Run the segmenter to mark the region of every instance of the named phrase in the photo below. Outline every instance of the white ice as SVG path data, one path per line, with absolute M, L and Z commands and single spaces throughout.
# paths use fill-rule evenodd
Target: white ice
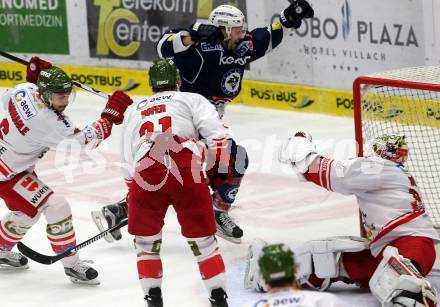
M 232 129 L 236 140 L 247 148 L 250 160 L 249 170 L 243 182 L 234 208 L 231 213 L 245 233 L 242 244 L 236 245 L 219 238 L 219 244 L 226 263 L 228 290 L 230 306 L 237 307 L 253 298 L 258 294 L 246 292 L 243 288 L 244 261 L 248 245 L 254 238 L 258 237 L 273 243 L 284 242 L 294 246 L 309 239 L 339 235 L 359 235 L 358 212 L 354 198 L 327 192 L 309 183 L 299 182 L 290 169 L 280 166 L 276 158 L 276 149 L 283 140 L 297 130 L 303 130 L 312 134 L 320 150 L 327 155 L 340 158 L 355 156 L 353 119 L 349 118 L 281 111 L 233 105 L 228 107 L 225 120 Z M 100 274 L 101 286 L 78 286 L 69 282 L 59 263 L 47 266 L 30 261 L 30 269 L 18 272 L 0 272 L 0 307 L 59 306 L 67 307 L 80 306 L 106 307 L 121 306 L 139 307 L 144 306 L 143 296 L 137 276 L 136 257 L 131 236 L 123 229 L 123 240 L 110 244 L 101 240 L 81 250 L 80 254 L 83 259 L 92 259 Z M 116 126 L 110 139 L 102 145 L 94 157 L 84 154 L 81 161 L 75 161 L 75 155 L 50 151 L 37 166 L 37 174 L 58 193 L 66 197 L 72 208 L 78 243 L 83 241 L 98 233 L 90 217 L 90 210 L 98 210 L 104 205 L 120 200 L 126 192 L 118 164 L 120 127 Z M 198 272 L 198 268 L 190 249 L 181 234 L 174 211 L 170 208 L 163 231 L 162 259 L 164 268 L 163 287 L 164 305 L 168 307 L 205 307 L 209 305 L 206 292 Z M 97 119 L 106 100 L 85 92 L 78 92 L 76 100 L 65 112 L 81 127 Z M 336 284 L 331 290 L 344 300 L 344 306 L 379 306 L 372 295 L 355 287 Z M 43 216 L 22 241 L 32 248 L 44 254 L 52 254 L 49 243 L 45 236 L 45 221 Z M 8 211 L 0 199 L 0 217 Z

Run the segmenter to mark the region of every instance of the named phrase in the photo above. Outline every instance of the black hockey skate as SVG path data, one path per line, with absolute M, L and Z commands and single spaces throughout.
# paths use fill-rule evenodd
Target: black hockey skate
M 80 260 L 74 266 L 69 268 L 67 267 L 64 268 L 65 273 L 73 283 L 84 284 L 95 285 L 99 285 L 100 281 L 96 278 L 98 277 L 98 273 L 96 270 L 89 266 L 84 262 Z
M 155 288 L 151 288 L 148 293 L 150 293 L 144 297 L 146 298 L 144 298 L 147 303 L 148 304 L 144 307 L 163 307 L 163 302 L 162 297 L 161 288 L 157 287 Z
M 20 253 L 18 253 L 10 251 L 1 251 L 0 249 L 0 269 L 9 269 L 13 270 L 20 269 L 25 269 L 29 268 L 28 263 L 28 259 Z
M 228 307 L 227 298 L 228 297 L 224 290 L 222 288 L 218 288 L 211 291 L 211 296 L 209 299 L 210 302 L 212 307 Z
M 237 244 L 241 243 L 241 238 L 243 235 L 243 231 L 233 220 L 226 211 L 222 211 L 214 210 L 216 226 L 217 230 L 216 235 L 217 235 L 229 241 Z
M 105 206 L 99 211 L 92 211 L 91 214 L 93 220 L 100 231 L 100 233 L 120 223 L 124 219 L 126 219 L 128 214 L 127 211 L 128 211 L 126 199 L 123 199 L 117 203 Z M 122 237 L 121 230 L 117 229 L 108 234 L 104 237 L 107 242 L 111 243 L 115 240 L 120 240 Z

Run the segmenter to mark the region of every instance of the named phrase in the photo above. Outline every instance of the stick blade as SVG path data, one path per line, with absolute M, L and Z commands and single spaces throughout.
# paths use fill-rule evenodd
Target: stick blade
M 18 250 L 25 256 L 34 261 L 42 264 L 49 265 L 55 262 L 57 257 L 55 256 L 49 256 L 41 254 L 33 250 L 21 242 L 18 242 L 17 245 Z

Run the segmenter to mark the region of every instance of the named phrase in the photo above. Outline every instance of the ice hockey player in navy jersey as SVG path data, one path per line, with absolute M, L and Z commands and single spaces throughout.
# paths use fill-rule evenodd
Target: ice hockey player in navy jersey
M 306 0 L 292 0 L 290 5 L 281 12 L 279 22 L 274 22 L 268 27 L 261 27 L 248 32 L 244 14 L 236 7 L 229 5 L 220 5 L 211 12 L 207 23 L 196 22 L 187 29 L 177 29 L 164 34 L 158 43 L 157 48 L 158 55 L 163 58 L 171 58 L 180 71 L 182 82 L 180 90 L 186 92 L 192 92 L 200 94 L 209 100 L 214 104 L 221 118 L 223 117 L 225 106 L 239 94 L 245 69 L 248 64 L 262 57 L 280 44 L 283 38 L 283 28 L 298 28 L 301 24 L 303 19 L 313 17 L 314 11 Z M 232 157 L 230 167 L 225 171 L 220 172 L 216 164 L 208 170 L 209 183 L 214 192 L 213 199 L 218 235 L 234 243 L 240 243 L 244 231 L 228 216 L 228 211 L 235 200 L 242 178 L 248 165 L 248 158 L 245 148 L 237 145 L 232 147 L 238 149 L 231 153 Z M 110 227 L 126 215 L 126 201 L 103 207 L 101 212 L 92 213 L 99 228 L 104 229 L 100 220 L 105 219 Z M 112 235 L 116 240 L 121 237 L 119 232 Z

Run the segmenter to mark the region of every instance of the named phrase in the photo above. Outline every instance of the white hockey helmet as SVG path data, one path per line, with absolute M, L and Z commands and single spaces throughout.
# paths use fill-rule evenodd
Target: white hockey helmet
M 227 34 L 227 39 L 231 39 L 231 34 L 232 28 L 238 27 L 242 27 L 243 34 L 247 31 L 247 26 L 245 21 L 245 17 L 242 11 L 234 6 L 228 5 L 221 5 L 217 7 L 210 13 L 209 20 L 212 24 L 218 27 L 224 27 Z

